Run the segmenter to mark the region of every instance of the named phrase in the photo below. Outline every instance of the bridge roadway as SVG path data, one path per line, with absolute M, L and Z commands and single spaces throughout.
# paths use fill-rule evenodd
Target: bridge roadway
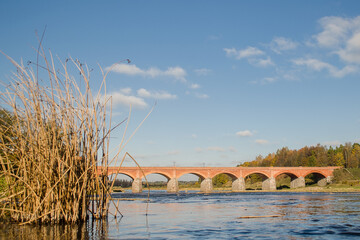
M 341 167 L 140 167 L 142 168 L 136 167 L 98 167 L 98 174 L 109 176 L 115 174 L 123 174 L 133 178 L 132 189 L 132 193 L 138 193 L 142 191 L 142 182 L 144 177 L 150 174 L 159 174 L 167 178 L 167 191 L 171 193 L 179 192 L 178 179 L 185 174 L 193 174 L 201 178 L 200 192 L 208 193 L 213 191 L 213 187 L 212 178 L 221 173 L 226 174 L 232 178 L 232 191 L 237 192 L 246 190 L 245 185 L 245 178 L 252 174 L 260 174 L 263 180 L 262 185 L 262 190 L 276 190 L 276 177 L 282 174 L 288 175 L 291 179 L 291 188 L 305 187 L 305 177 L 310 174 L 316 174 L 321 177 L 317 185 L 324 186 L 332 180 L 334 170 Z

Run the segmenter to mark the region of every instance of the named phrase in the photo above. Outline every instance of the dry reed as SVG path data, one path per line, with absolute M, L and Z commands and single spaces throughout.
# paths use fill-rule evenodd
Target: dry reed
M 101 69 L 103 76 L 99 90 L 93 96 L 90 85 L 90 72 L 86 65 L 70 58 L 63 62 L 59 61 L 62 70 L 58 69 L 50 52 L 48 58 L 41 47 L 39 53 L 41 62 L 31 63 L 26 66 L 17 62 L 5 55 L 17 67 L 10 82 L 0 96 L 2 119 L 0 123 L 0 179 L 3 183 L 2 190 L 0 194 L 0 219 L 22 223 L 73 223 L 85 221 L 90 215 L 98 220 L 107 217 L 109 212 L 110 193 L 112 186 L 108 183 L 107 168 L 110 164 L 114 165 L 127 142 L 124 141 L 125 133 L 115 156 L 110 157 L 109 144 L 111 131 L 115 128 L 111 124 L 111 98 L 106 95 L 106 74 Z M 74 70 L 81 75 L 77 81 L 70 75 Z M 120 212 L 117 206 L 115 215 Z

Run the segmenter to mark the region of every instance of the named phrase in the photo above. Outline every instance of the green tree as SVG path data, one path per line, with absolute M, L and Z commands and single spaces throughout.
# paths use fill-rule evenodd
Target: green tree
M 337 166 L 344 166 L 345 164 L 345 160 L 343 155 L 342 152 L 337 152 L 334 157 L 336 167 Z
M 217 187 L 221 187 L 223 186 L 230 181 L 231 181 L 231 177 L 226 174 L 220 174 L 216 175 L 213 179 L 213 185 L 215 185 Z
M 354 144 L 353 144 L 350 157 L 349 159 L 348 166 L 350 168 L 358 168 L 360 163 L 360 145 L 356 143 Z

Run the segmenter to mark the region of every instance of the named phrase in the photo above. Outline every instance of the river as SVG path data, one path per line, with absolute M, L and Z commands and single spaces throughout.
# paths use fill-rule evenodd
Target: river
M 143 239 L 294 239 L 355 239 L 360 237 L 360 193 L 307 193 L 273 192 L 219 193 L 203 194 L 194 192 L 174 194 L 168 194 L 164 191 L 151 191 L 150 200 L 147 212 L 147 193 L 138 194 L 124 193 L 113 193 L 113 199 L 120 199 L 119 207 L 124 217 L 116 218 L 110 215 L 107 221 L 90 221 L 86 224 L 73 226 L 24 226 L 2 225 L 0 238 L 5 239 Z

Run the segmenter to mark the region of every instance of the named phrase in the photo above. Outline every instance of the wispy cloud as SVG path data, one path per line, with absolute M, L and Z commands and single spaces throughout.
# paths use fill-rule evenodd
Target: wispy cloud
M 199 93 L 195 93 L 195 97 L 199 98 L 200 99 L 207 99 L 210 97 L 206 94 Z
M 266 77 L 260 80 L 257 80 L 251 81 L 251 83 L 256 84 L 262 84 L 262 85 L 266 84 L 270 84 L 276 82 L 278 79 L 278 77 Z
M 177 97 L 176 95 L 168 93 L 169 92 L 163 91 L 149 91 L 143 88 L 142 88 L 138 90 L 137 91 L 137 95 L 140 97 L 146 98 L 163 99 L 176 99 Z
M 253 136 L 254 133 L 249 130 L 242 130 L 244 131 L 239 131 L 235 134 L 238 136 L 242 137 L 246 137 Z
M 254 59 L 250 60 L 250 64 L 251 63 L 258 66 L 263 67 L 265 67 L 275 65 L 271 59 L 272 58 L 268 57 L 264 59 Z
M 358 34 L 354 34 L 346 43 L 346 44 L 345 48 L 338 50 L 337 53 L 341 59 L 349 63 L 351 63 L 360 64 L 360 33 L 356 33 Z
M 262 145 L 265 145 L 269 143 L 269 141 L 264 139 L 259 139 L 255 140 L 255 143 Z
M 119 92 L 125 94 L 126 95 L 130 95 L 132 93 L 132 89 L 128 87 L 129 88 L 124 88 L 119 90 Z
M 338 69 L 338 68 L 328 63 L 321 61 L 317 59 L 311 58 L 303 59 L 305 58 L 298 58 L 300 59 L 295 59 L 291 61 L 296 65 L 301 66 L 305 66 L 315 71 L 321 71 L 325 70 L 328 71 L 331 76 L 339 78 L 343 77 L 347 75 L 358 71 L 357 67 L 349 65 L 342 68 L 343 69 Z
M 122 89 L 117 90 L 119 91 L 114 91 L 107 94 L 107 98 L 111 98 L 113 106 L 115 107 L 118 105 L 128 106 L 130 105 L 136 108 L 145 108 L 149 105 L 145 102 L 144 98 L 152 98 L 160 100 L 172 99 L 176 99 L 178 97 L 165 91 L 150 91 L 143 88 L 139 89 L 136 91 L 137 95 L 133 95 L 133 90 L 130 88 L 124 88 Z
M 319 23 L 322 28 L 321 32 L 313 36 L 318 46 L 332 50 L 332 52 L 338 55 L 340 59 L 348 63 L 360 64 L 360 16 L 353 18 L 346 18 L 331 16 L 320 18 Z
M 322 47 L 326 47 L 330 48 L 339 47 L 344 43 L 349 36 L 353 30 L 359 28 L 360 21 L 358 17 L 354 19 L 349 19 L 340 17 L 330 16 L 320 18 L 319 23 L 323 30 L 318 34 L 313 36 L 317 42 L 318 45 Z
M 257 48 L 253 47 L 248 47 L 246 48 L 241 50 L 237 50 L 234 48 L 224 48 L 227 57 L 233 57 L 238 60 L 245 59 L 247 59 L 250 64 L 261 67 L 265 67 L 273 65 L 275 65 L 274 63 L 269 56 L 266 56 L 266 58 L 261 58 L 261 56 L 265 55 L 265 52 Z
M 148 105 L 144 100 L 143 98 L 138 97 L 130 95 L 125 95 L 121 90 L 117 92 L 109 92 L 111 93 L 107 94 L 107 97 L 111 97 L 113 106 L 120 105 L 127 106 L 131 105 L 136 108 L 144 108 L 148 106 Z
M 190 88 L 193 89 L 197 89 L 201 87 L 199 84 L 196 84 L 194 83 L 190 85 Z
M 284 51 L 292 50 L 297 48 L 298 44 L 290 39 L 289 39 L 282 37 L 275 37 L 270 44 L 270 47 L 275 53 L 280 54 Z
M 135 76 L 137 75 L 140 76 L 153 78 L 158 77 L 169 77 L 173 78 L 182 82 L 187 82 L 186 78 L 185 78 L 187 74 L 185 70 L 183 68 L 176 66 L 178 67 L 170 67 L 165 70 L 161 70 L 155 67 L 153 67 L 146 69 L 142 69 L 136 66 L 137 65 L 123 64 L 115 64 L 110 67 L 107 67 L 106 70 L 110 70 L 117 73 Z
M 264 55 L 265 53 L 259 49 L 254 47 L 248 47 L 246 48 L 241 50 L 237 50 L 234 48 L 224 48 L 225 53 L 226 51 L 226 56 L 229 57 L 235 57 L 236 59 L 240 59 L 253 57 L 255 56 Z

